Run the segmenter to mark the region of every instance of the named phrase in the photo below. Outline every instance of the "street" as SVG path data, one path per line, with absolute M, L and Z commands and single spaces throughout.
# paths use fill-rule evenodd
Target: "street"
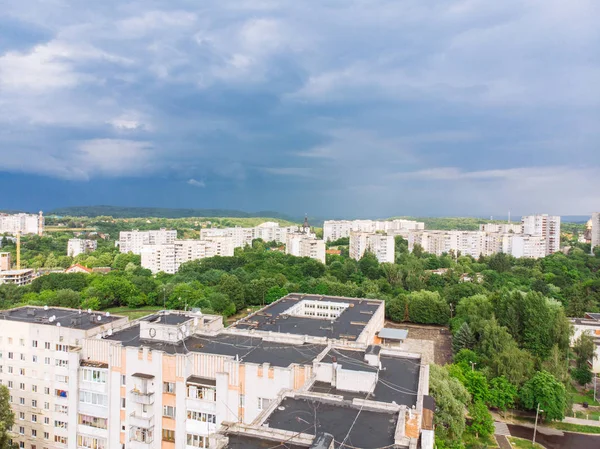
M 600 435 L 588 435 L 565 432 L 563 436 L 557 435 L 546 435 L 539 432 L 539 426 L 536 437 L 536 441 L 544 446 L 548 449 L 595 449 L 600 448 Z M 531 428 L 518 425 L 508 424 L 511 435 L 526 439 L 531 440 L 533 435 L 533 429 Z

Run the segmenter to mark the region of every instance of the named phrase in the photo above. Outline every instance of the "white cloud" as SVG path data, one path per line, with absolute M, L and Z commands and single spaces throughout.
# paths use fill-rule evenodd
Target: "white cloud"
M 187 181 L 187 184 L 195 187 L 202 188 L 206 187 L 206 185 L 204 181 L 202 180 L 197 180 L 192 178 Z

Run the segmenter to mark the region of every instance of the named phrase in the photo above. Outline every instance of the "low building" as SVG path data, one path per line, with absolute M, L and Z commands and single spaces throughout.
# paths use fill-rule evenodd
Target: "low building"
M 97 249 L 97 241 L 89 239 L 79 239 L 75 238 L 73 239 L 69 239 L 67 249 L 67 255 L 71 257 L 76 257 L 77 255 L 94 251 Z
M 0 284 L 14 284 L 20 286 L 29 284 L 33 281 L 34 277 L 34 269 L 18 269 L 14 270 L 0 271 Z
M 84 266 L 80 264 L 74 264 L 67 268 L 64 272 L 67 273 L 82 273 L 89 274 L 93 272 L 93 270 Z
M 7 271 L 11 269 L 12 267 L 11 257 L 11 253 L 7 252 L 3 252 L 1 253 L 0 254 L 0 271 Z

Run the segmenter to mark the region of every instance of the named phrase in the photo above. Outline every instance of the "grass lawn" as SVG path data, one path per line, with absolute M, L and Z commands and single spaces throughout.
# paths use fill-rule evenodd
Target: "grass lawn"
M 577 411 L 575 415 L 576 418 L 594 420 L 598 421 L 599 419 L 600 421 L 600 412 L 596 411 L 587 411 L 589 412 L 581 411 Z
M 565 431 L 574 432 L 594 434 L 600 434 L 600 427 L 580 425 L 561 422 L 554 422 L 550 424 L 550 427 L 561 430 Z
M 515 437 L 508 437 L 508 439 L 513 447 L 515 448 L 522 449 L 543 449 L 543 446 L 540 445 L 536 443 L 534 447 L 531 441 Z
M 111 314 L 127 316 L 130 320 L 134 320 L 145 316 L 162 309 L 162 307 L 156 306 L 145 306 L 141 308 L 117 307 L 111 308 L 104 310 L 111 313 Z
M 498 448 L 495 438 L 492 436 L 488 436 L 484 437 L 476 438 L 474 434 L 470 433 L 468 430 L 463 433 L 463 442 L 466 449 L 477 448 L 484 446 L 490 449 Z
M 593 391 L 591 390 L 585 394 L 573 393 L 572 397 L 573 401 L 573 403 L 581 404 L 586 401 L 589 405 L 600 406 L 600 402 L 596 401 L 594 401 L 593 396 Z

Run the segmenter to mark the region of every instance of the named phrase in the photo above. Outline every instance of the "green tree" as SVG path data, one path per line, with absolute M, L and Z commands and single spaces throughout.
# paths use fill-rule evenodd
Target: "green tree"
M 488 399 L 489 393 L 489 389 L 487 379 L 484 374 L 479 371 L 476 371 L 472 369 L 467 369 L 464 375 L 464 384 L 466 388 L 472 396 L 474 402 L 480 401 L 485 403 Z
M 81 299 L 81 293 L 68 289 L 62 289 L 57 291 L 56 290 L 55 300 L 58 306 L 62 307 L 75 308 L 80 307 Z
M 469 407 L 469 415 L 472 421 L 469 427 L 471 431 L 475 434 L 477 438 L 482 437 L 486 437 L 490 435 L 494 432 L 494 421 L 488 409 L 483 401 L 477 400 L 472 403 Z
M 522 387 L 519 395 L 521 403 L 525 408 L 531 410 L 536 409 L 539 403 L 541 409 L 544 410 L 544 416 L 551 420 L 563 420 L 564 418 L 567 405 L 566 391 L 565 386 L 547 371 L 539 371 L 528 381 Z
M 526 350 L 519 349 L 516 345 L 511 345 L 499 353 L 494 355 L 488 362 L 490 372 L 492 377 L 505 376 L 510 383 L 519 386 L 532 377 L 534 372 L 535 360 Z
M 287 295 L 288 291 L 284 288 L 282 287 L 274 286 L 269 289 L 266 295 L 265 300 L 267 304 L 270 304 L 275 301 Z
M 555 344 L 550 352 L 548 358 L 544 361 L 542 365 L 544 369 L 550 373 L 557 379 L 563 383 L 567 384 L 569 377 L 568 366 L 564 356 L 564 352 L 560 350 L 558 344 Z
M 401 322 L 405 320 L 406 314 L 406 298 L 403 296 L 399 296 L 397 297 L 388 299 L 385 303 L 385 313 L 387 318 L 395 322 Z
M 493 319 L 486 322 L 483 327 L 480 341 L 478 346 L 479 352 L 484 359 L 490 360 L 512 346 L 516 346 L 515 342 L 505 327 L 499 325 L 495 319 Z
M 496 408 L 504 412 L 509 408 L 514 407 L 514 403 L 517 396 L 517 390 L 515 386 L 507 380 L 503 375 L 492 379 L 489 383 L 490 390 L 489 388 L 488 404 L 492 407 Z
M 9 433 L 14 424 L 15 418 L 9 402 L 10 393 L 7 387 L 3 385 L 0 385 L 0 449 L 11 449 L 17 447 L 10 444 L 11 435 Z
M 236 312 L 235 305 L 224 293 L 214 292 L 208 295 L 207 299 L 210 303 L 212 308 L 215 312 L 219 313 L 226 317 L 233 315 Z
M 573 346 L 573 350 L 576 355 L 576 366 L 579 368 L 587 367 L 588 361 L 592 361 L 595 357 L 595 345 L 593 339 L 590 335 L 586 333 L 582 333 L 575 341 Z
M 418 292 L 413 292 L 408 295 L 409 305 L 409 316 L 411 321 L 416 323 L 431 324 L 447 324 L 449 319 L 450 311 L 448 304 L 441 297 L 438 292 L 431 292 L 423 290 Z
M 577 381 L 582 386 L 587 384 L 591 382 L 593 378 L 593 374 L 587 365 L 583 367 L 577 367 L 572 371 L 572 375 L 573 379 Z
M 236 276 L 228 274 L 224 274 L 220 279 L 218 289 L 219 292 L 226 294 L 236 307 L 236 312 L 242 309 L 246 306 L 244 288 L 241 282 Z
M 358 263 L 360 271 L 369 279 L 376 279 L 380 277 L 381 271 L 377 257 L 373 253 L 366 250 L 364 254 Z
M 464 349 L 472 349 L 475 345 L 475 338 L 468 323 L 464 322 L 460 328 L 455 334 L 452 340 L 454 354 L 460 351 Z

